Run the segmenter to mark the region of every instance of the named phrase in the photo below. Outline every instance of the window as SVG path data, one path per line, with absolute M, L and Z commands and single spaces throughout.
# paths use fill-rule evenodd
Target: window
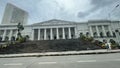
M 89 32 L 86 32 L 86 36 L 88 37 L 89 36 Z
M 109 31 L 107 32 L 106 33 L 107 37 L 110 37 L 111 36 Z
M 7 35 L 5 38 L 5 41 L 8 41 L 9 39 L 9 37 Z
M 100 37 L 103 38 L 103 32 L 100 32 Z
M 116 37 L 116 35 L 114 31 L 113 33 L 113 37 Z
M 94 37 L 97 37 L 97 32 L 95 32 L 93 33 Z
M 80 37 L 84 36 L 83 35 L 82 31 L 80 34 Z

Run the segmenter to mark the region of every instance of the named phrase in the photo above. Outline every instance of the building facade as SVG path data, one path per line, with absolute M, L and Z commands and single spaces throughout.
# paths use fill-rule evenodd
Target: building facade
M 30 25 L 24 25 L 24 31 L 23 29 L 22 34 L 23 36 L 28 35 L 30 38 L 30 40 L 47 40 L 64 39 L 71 39 L 78 38 L 80 35 L 81 34 L 88 36 L 94 37 L 97 41 L 98 40 L 102 41 L 103 39 L 110 40 L 108 39 L 113 39 L 117 41 L 120 40 L 120 21 L 116 21 L 102 20 L 97 20 L 85 22 L 74 22 L 59 20 L 54 19 L 52 20 L 51 20 L 43 22 L 37 23 Z M 4 39 L 5 41 L 6 37 L 9 38 L 10 41 L 12 36 L 13 38 L 13 35 L 16 39 L 17 35 L 17 25 L 0 25 L 0 37 L 1 37 L 3 41 Z M 118 32 L 115 31 L 118 30 Z
M 16 23 L 26 24 L 27 22 L 28 17 L 28 13 L 25 11 L 9 3 L 6 5 L 6 6 L 3 17 L 2 22 L 2 24 L 7 24 L 11 25 L 12 24 L 18 24 Z
M 25 24 L 27 23 L 28 13 L 25 11 L 13 5 L 8 3 L 5 9 L 4 15 L 3 17 L 2 24 L 0 26 L 0 40 L 4 41 L 7 40 L 11 40 L 13 38 L 17 38 L 17 24 L 20 23 L 24 25 L 24 30 L 22 31 L 22 35 L 24 36 L 28 35 L 30 38 L 30 40 L 47 40 L 64 39 L 72 39 L 80 37 L 80 35 L 85 35 L 90 37 L 94 37 L 97 41 L 98 40 L 102 41 L 103 39 L 110 40 L 108 39 L 113 39 L 117 41 L 118 42 L 120 42 L 119 39 L 120 41 L 120 21 L 101 20 L 96 20 L 84 22 L 76 22 L 60 20 L 54 19 L 42 22 L 37 23 L 30 25 Z

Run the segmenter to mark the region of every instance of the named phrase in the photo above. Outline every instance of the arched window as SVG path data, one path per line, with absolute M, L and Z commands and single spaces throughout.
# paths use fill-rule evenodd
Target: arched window
M 113 37 L 116 37 L 116 35 L 114 31 L 113 33 Z
M 107 32 L 106 33 L 107 37 L 110 37 L 111 36 L 109 31 Z
M 115 32 L 119 32 L 119 30 L 115 30 Z
M 83 35 L 82 31 L 80 34 L 80 37 L 84 36 Z
M 62 35 L 59 35 L 59 38 L 62 39 Z
M 56 36 L 54 36 L 54 41 L 56 38 Z
M 11 39 L 11 41 L 15 41 L 15 36 L 12 36 Z
M 50 35 L 48 35 L 48 39 L 50 40 Z
M 65 38 L 68 39 L 68 35 L 65 35 Z
M 97 32 L 95 32 L 93 33 L 94 37 L 97 37 Z
M 103 32 L 100 32 L 100 37 L 104 38 L 103 37 Z
M 72 40 L 74 37 L 73 33 L 71 36 Z
M 5 38 L 5 41 L 8 41 L 9 39 L 9 37 L 7 35 Z
M 89 32 L 86 32 L 86 36 L 88 37 L 89 36 Z

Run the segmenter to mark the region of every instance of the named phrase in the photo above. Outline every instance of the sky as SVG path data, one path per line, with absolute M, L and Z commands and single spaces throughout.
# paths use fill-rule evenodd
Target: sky
M 40 22 L 53 19 L 58 19 L 62 20 L 71 21 L 79 22 L 91 20 L 120 20 L 120 8 L 119 3 L 120 5 L 120 0 L 0 0 L 0 23 L 1 23 L 5 8 L 6 4 L 9 3 L 10 3 L 28 12 L 29 14 L 28 20 L 28 24 L 31 24 Z

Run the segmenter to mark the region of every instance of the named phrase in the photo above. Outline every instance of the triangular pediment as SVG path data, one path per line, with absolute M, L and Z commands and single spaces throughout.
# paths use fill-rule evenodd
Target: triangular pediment
M 35 25 L 54 25 L 67 24 L 72 24 L 76 22 L 67 21 L 61 20 L 53 19 L 51 20 L 50 20 L 38 23 L 32 24 Z

